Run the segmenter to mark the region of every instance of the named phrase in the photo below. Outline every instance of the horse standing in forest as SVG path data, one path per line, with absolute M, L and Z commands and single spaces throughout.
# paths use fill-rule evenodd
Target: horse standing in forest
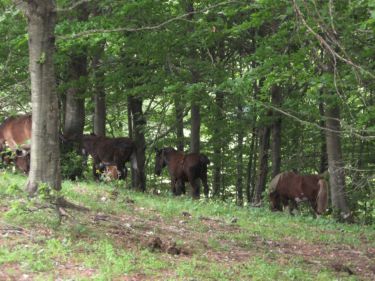
M 31 139 L 31 127 L 32 123 L 31 114 L 16 116 L 7 118 L 0 126 L 0 151 L 2 154 L 2 159 L 4 163 L 14 162 L 17 168 L 27 174 L 30 168 L 30 144 L 26 143 Z M 10 154 L 5 151 L 6 147 L 8 147 L 12 150 L 15 155 Z
M 155 169 L 155 174 L 159 176 L 163 168 L 167 165 L 171 179 L 172 193 L 177 196 L 185 192 L 185 188 L 184 183 L 188 181 L 192 188 L 192 197 L 197 200 L 200 196 L 200 188 L 198 180 L 200 179 L 203 183 L 205 196 L 208 197 L 209 191 L 207 180 L 207 166 L 210 162 L 206 155 L 195 153 L 185 154 L 181 151 L 177 151 L 173 148 L 168 147 L 156 150 Z
M 133 168 L 137 170 L 138 168 L 136 156 L 136 146 L 133 140 L 125 137 L 111 138 L 101 136 L 89 135 L 84 135 L 82 139 L 83 154 L 86 156 L 91 155 L 94 161 L 93 173 L 95 181 L 100 179 L 100 174 L 102 174 L 107 166 L 116 166 L 119 179 L 125 179 L 127 175 L 127 171 L 125 163 L 131 160 Z
M 320 175 L 300 175 L 293 172 L 285 172 L 279 174 L 273 178 L 270 184 L 270 190 L 269 197 L 272 211 L 282 211 L 284 206 L 285 207 L 289 205 L 289 212 L 292 214 L 293 209 L 297 207 L 297 203 L 304 201 L 309 201 L 311 206 L 316 214 L 320 215 L 327 209 L 328 203 L 328 184 Z
M 26 144 L 31 138 L 31 128 L 32 122 L 30 113 L 26 115 L 16 116 L 7 118 L 0 126 L 0 148 L 2 151 L 6 145 L 14 151 L 18 148 L 24 146 L 30 147 Z

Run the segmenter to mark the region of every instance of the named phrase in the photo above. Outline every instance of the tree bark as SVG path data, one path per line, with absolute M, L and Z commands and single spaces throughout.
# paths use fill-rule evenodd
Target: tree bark
M 56 22 L 56 8 L 55 1 L 29 0 L 26 5 L 26 12 L 28 20 L 29 48 L 29 67 L 31 82 L 32 119 L 31 156 L 30 171 L 27 186 L 27 190 L 31 196 L 37 191 L 39 184 L 43 183 L 56 190 L 61 190 L 61 180 L 59 156 L 59 137 L 58 133 L 59 119 L 59 111 L 53 58 L 54 50 L 54 30 Z
M 94 73 L 95 88 L 94 91 L 94 103 L 95 107 L 94 110 L 93 123 L 94 133 L 99 136 L 105 136 L 106 132 L 106 98 L 104 84 L 104 72 L 101 66 L 101 58 L 103 54 L 103 49 L 104 47 L 102 43 L 98 48 L 99 50 L 94 54 L 92 65 Z
M 132 100 L 130 96 L 128 96 L 127 101 L 127 108 L 128 126 L 129 138 L 133 139 L 133 119 L 131 106 L 131 102 Z M 131 187 L 135 189 L 136 187 L 136 171 L 133 166 L 132 164 L 131 167 Z
M 236 200 L 236 204 L 239 206 L 243 206 L 243 143 L 244 133 L 242 127 L 243 109 L 241 105 L 237 105 L 237 119 L 240 125 L 238 126 L 237 139 L 237 174 L 236 189 L 237 193 Z
M 321 141 L 320 154 L 320 162 L 319 173 L 324 173 L 328 168 L 328 164 L 327 147 L 325 135 L 324 131 L 321 131 L 320 134 Z M 324 105 L 322 100 L 320 103 L 319 101 L 319 107 L 320 115 L 322 118 L 319 122 L 319 126 L 322 128 L 326 127 L 325 126 L 325 121 L 323 120 L 324 114 Z
M 143 114 L 142 107 L 143 100 L 139 97 L 135 97 L 131 96 L 130 99 L 130 105 L 133 118 L 133 132 L 134 140 L 136 144 L 137 148 L 137 161 L 138 169 L 136 173 L 135 182 L 135 188 L 140 191 L 144 192 L 146 189 L 145 164 L 145 158 L 146 160 L 145 153 L 146 145 L 144 133 L 144 129 L 146 124 L 145 118 Z
M 270 128 L 269 126 L 265 126 L 262 130 L 261 137 L 261 139 L 259 147 L 259 163 L 257 180 L 255 188 L 254 200 L 253 201 L 255 205 L 260 205 L 262 197 L 262 193 L 264 192 L 265 188 L 266 180 L 268 172 L 268 160 L 269 156 L 270 136 Z
M 175 106 L 176 122 L 176 126 L 177 146 L 177 150 L 184 152 L 184 134 L 183 130 L 184 128 L 183 119 L 184 107 L 181 100 L 181 96 L 178 94 L 177 93 L 174 100 L 175 102 Z
M 272 138 L 272 178 L 276 176 L 276 175 L 280 173 L 281 165 L 281 118 L 280 113 L 275 110 L 273 111 Z M 282 101 L 282 95 L 281 88 L 276 85 L 271 88 L 272 101 L 272 105 L 277 108 L 280 108 Z
M 65 112 L 64 133 L 65 137 L 80 143 L 82 137 L 85 119 L 85 102 L 84 95 L 86 90 L 87 66 L 87 52 L 86 48 L 78 50 L 73 50 L 70 58 L 69 75 L 69 82 L 72 84 L 67 91 L 66 96 Z M 78 19 L 81 21 L 87 21 L 88 15 L 87 3 L 84 3 L 77 7 L 79 14 Z
M 195 102 L 193 102 L 191 109 L 191 138 L 190 151 L 193 153 L 199 153 L 200 151 L 200 106 Z
M 325 112 L 327 129 L 325 133 L 326 137 L 328 160 L 328 168 L 330 176 L 329 180 L 331 189 L 331 195 L 333 208 L 338 212 L 340 219 L 351 220 L 351 213 L 345 197 L 345 182 L 344 163 L 342 158 L 341 143 L 340 133 L 341 129 L 340 120 L 340 109 L 338 105 L 333 99 L 333 95 L 327 94 L 327 99 L 328 103 Z
M 256 157 L 255 153 L 256 135 L 256 131 L 255 127 L 253 127 L 251 141 L 250 145 L 249 158 L 247 166 L 247 170 L 246 172 L 247 174 L 246 191 L 247 202 L 250 203 L 252 202 L 253 191 L 254 189 L 253 180 L 254 176 L 253 171 L 253 165 L 255 165 L 254 161 Z
M 224 92 L 218 91 L 215 96 L 215 102 L 216 106 L 215 115 L 216 121 L 214 125 L 213 136 L 213 153 L 214 151 L 213 160 L 213 197 L 219 197 L 222 184 L 221 180 L 222 160 L 222 148 L 223 144 L 222 135 L 222 126 L 224 119 L 223 111 L 224 109 Z

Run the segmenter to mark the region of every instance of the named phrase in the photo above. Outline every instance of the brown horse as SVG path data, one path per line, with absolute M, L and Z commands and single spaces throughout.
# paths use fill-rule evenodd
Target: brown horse
M 6 145 L 14 151 L 20 146 L 27 145 L 27 141 L 31 139 L 31 126 L 32 122 L 30 113 L 26 115 L 17 116 L 13 117 L 10 117 L 5 120 L 0 127 L 0 148 L 2 151 Z
M 185 193 L 185 188 L 184 183 L 188 181 L 192 188 L 192 197 L 197 200 L 200 196 L 200 188 L 198 180 L 200 179 L 203 183 L 205 196 L 208 197 L 209 191 L 207 180 L 207 166 L 210 162 L 208 158 L 205 155 L 196 153 L 185 154 L 180 151 L 176 151 L 174 148 L 169 147 L 156 150 L 155 169 L 155 174 L 160 175 L 163 168 L 167 165 L 171 179 L 172 193 L 175 195 L 181 195 L 181 193 Z
M 28 174 L 30 169 L 30 154 L 29 150 L 22 150 L 18 149 L 14 152 L 10 151 L 2 151 L 1 153 L 1 157 L 2 161 L 5 165 L 9 165 L 14 162 L 15 167 L 20 171 L 26 174 Z
M 83 154 L 86 156 L 91 155 L 94 161 L 93 174 L 95 180 L 100 180 L 100 174 L 104 173 L 105 167 L 113 165 L 116 166 L 118 174 L 119 174 L 118 179 L 125 179 L 127 175 L 127 171 L 125 163 L 131 160 L 133 168 L 137 170 L 136 150 L 136 146 L 133 140 L 125 137 L 113 138 L 91 135 L 84 135 L 82 139 L 83 143 Z
M 273 178 L 270 184 L 270 190 L 269 197 L 272 211 L 282 211 L 288 204 L 290 213 L 292 214 L 293 209 L 297 207 L 297 203 L 304 201 L 309 201 L 311 206 L 316 214 L 320 215 L 325 211 L 328 205 L 328 186 L 326 181 L 319 175 L 300 175 L 293 172 L 285 172 L 279 174 Z
M 30 164 L 30 144 L 26 143 L 31 139 L 31 126 L 32 122 L 30 113 L 26 115 L 16 116 L 7 118 L 0 126 L 0 151 L 2 154 L 2 159 L 4 163 L 8 164 L 13 161 L 17 168 L 27 174 L 29 172 Z M 6 147 L 9 147 L 14 153 L 4 151 Z

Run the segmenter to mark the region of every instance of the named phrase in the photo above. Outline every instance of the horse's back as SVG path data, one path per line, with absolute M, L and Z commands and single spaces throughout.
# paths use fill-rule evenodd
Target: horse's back
M 16 149 L 17 145 L 24 144 L 27 140 L 31 139 L 31 129 L 32 123 L 31 114 L 16 116 L 7 118 L 0 127 L 1 134 L 4 139 L 12 149 Z

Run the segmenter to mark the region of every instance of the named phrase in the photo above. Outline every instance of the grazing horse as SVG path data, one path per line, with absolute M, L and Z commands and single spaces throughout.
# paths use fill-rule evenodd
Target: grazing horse
M 118 171 L 116 166 L 112 165 L 108 166 L 106 166 L 105 171 L 105 177 L 107 181 L 116 180 L 118 180 L 120 175 Z
M 208 158 L 205 155 L 196 153 L 185 154 L 181 151 L 177 151 L 173 148 L 168 147 L 156 150 L 155 169 L 155 174 L 160 175 L 163 168 L 167 165 L 171 179 L 172 193 L 175 195 L 181 195 L 181 193 L 185 193 L 185 188 L 184 183 L 188 181 L 192 188 L 192 197 L 197 200 L 200 196 L 200 189 L 198 180 L 201 179 L 204 186 L 204 193 L 207 198 L 208 196 L 209 190 L 207 182 L 207 166 L 210 162 Z
M 30 154 L 29 150 L 22 150 L 18 149 L 14 152 L 10 151 L 2 151 L 1 153 L 1 157 L 2 161 L 5 165 L 9 165 L 14 162 L 16 168 L 22 172 L 26 174 L 28 174 L 30 169 Z
M 31 126 L 32 122 L 30 113 L 26 115 L 16 116 L 7 118 L 0 126 L 0 151 L 2 154 L 2 159 L 4 163 L 9 164 L 10 162 L 14 162 L 17 168 L 23 172 L 27 174 L 30 168 L 30 145 L 26 143 L 31 139 Z M 15 153 L 14 157 L 11 152 L 9 153 L 4 151 L 7 146 Z
M 285 172 L 279 174 L 273 178 L 270 184 L 270 190 L 269 197 L 272 211 L 282 211 L 288 204 L 290 213 L 292 214 L 293 209 L 297 207 L 297 203 L 308 200 L 311 206 L 316 214 L 320 215 L 325 211 L 328 205 L 328 184 L 320 175 L 300 175 L 293 172 Z
M 10 117 L 5 120 L 0 127 L 0 149 L 3 150 L 6 145 L 10 147 L 14 152 L 20 145 L 26 145 L 27 141 L 31 139 L 31 126 L 32 122 L 30 113 L 26 115 L 17 116 L 13 117 Z
M 136 150 L 136 146 L 133 140 L 125 137 L 113 138 L 91 135 L 84 135 L 82 139 L 83 143 L 83 154 L 86 156 L 91 155 L 94 161 L 93 173 L 95 181 L 100 179 L 100 174 L 104 172 L 105 168 L 108 166 L 116 166 L 118 174 L 118 179 L 125 179 L 127 175 L 127 170 L 125 166 L 125 162 L 131 161 L 133 168 L 137 170 Z

